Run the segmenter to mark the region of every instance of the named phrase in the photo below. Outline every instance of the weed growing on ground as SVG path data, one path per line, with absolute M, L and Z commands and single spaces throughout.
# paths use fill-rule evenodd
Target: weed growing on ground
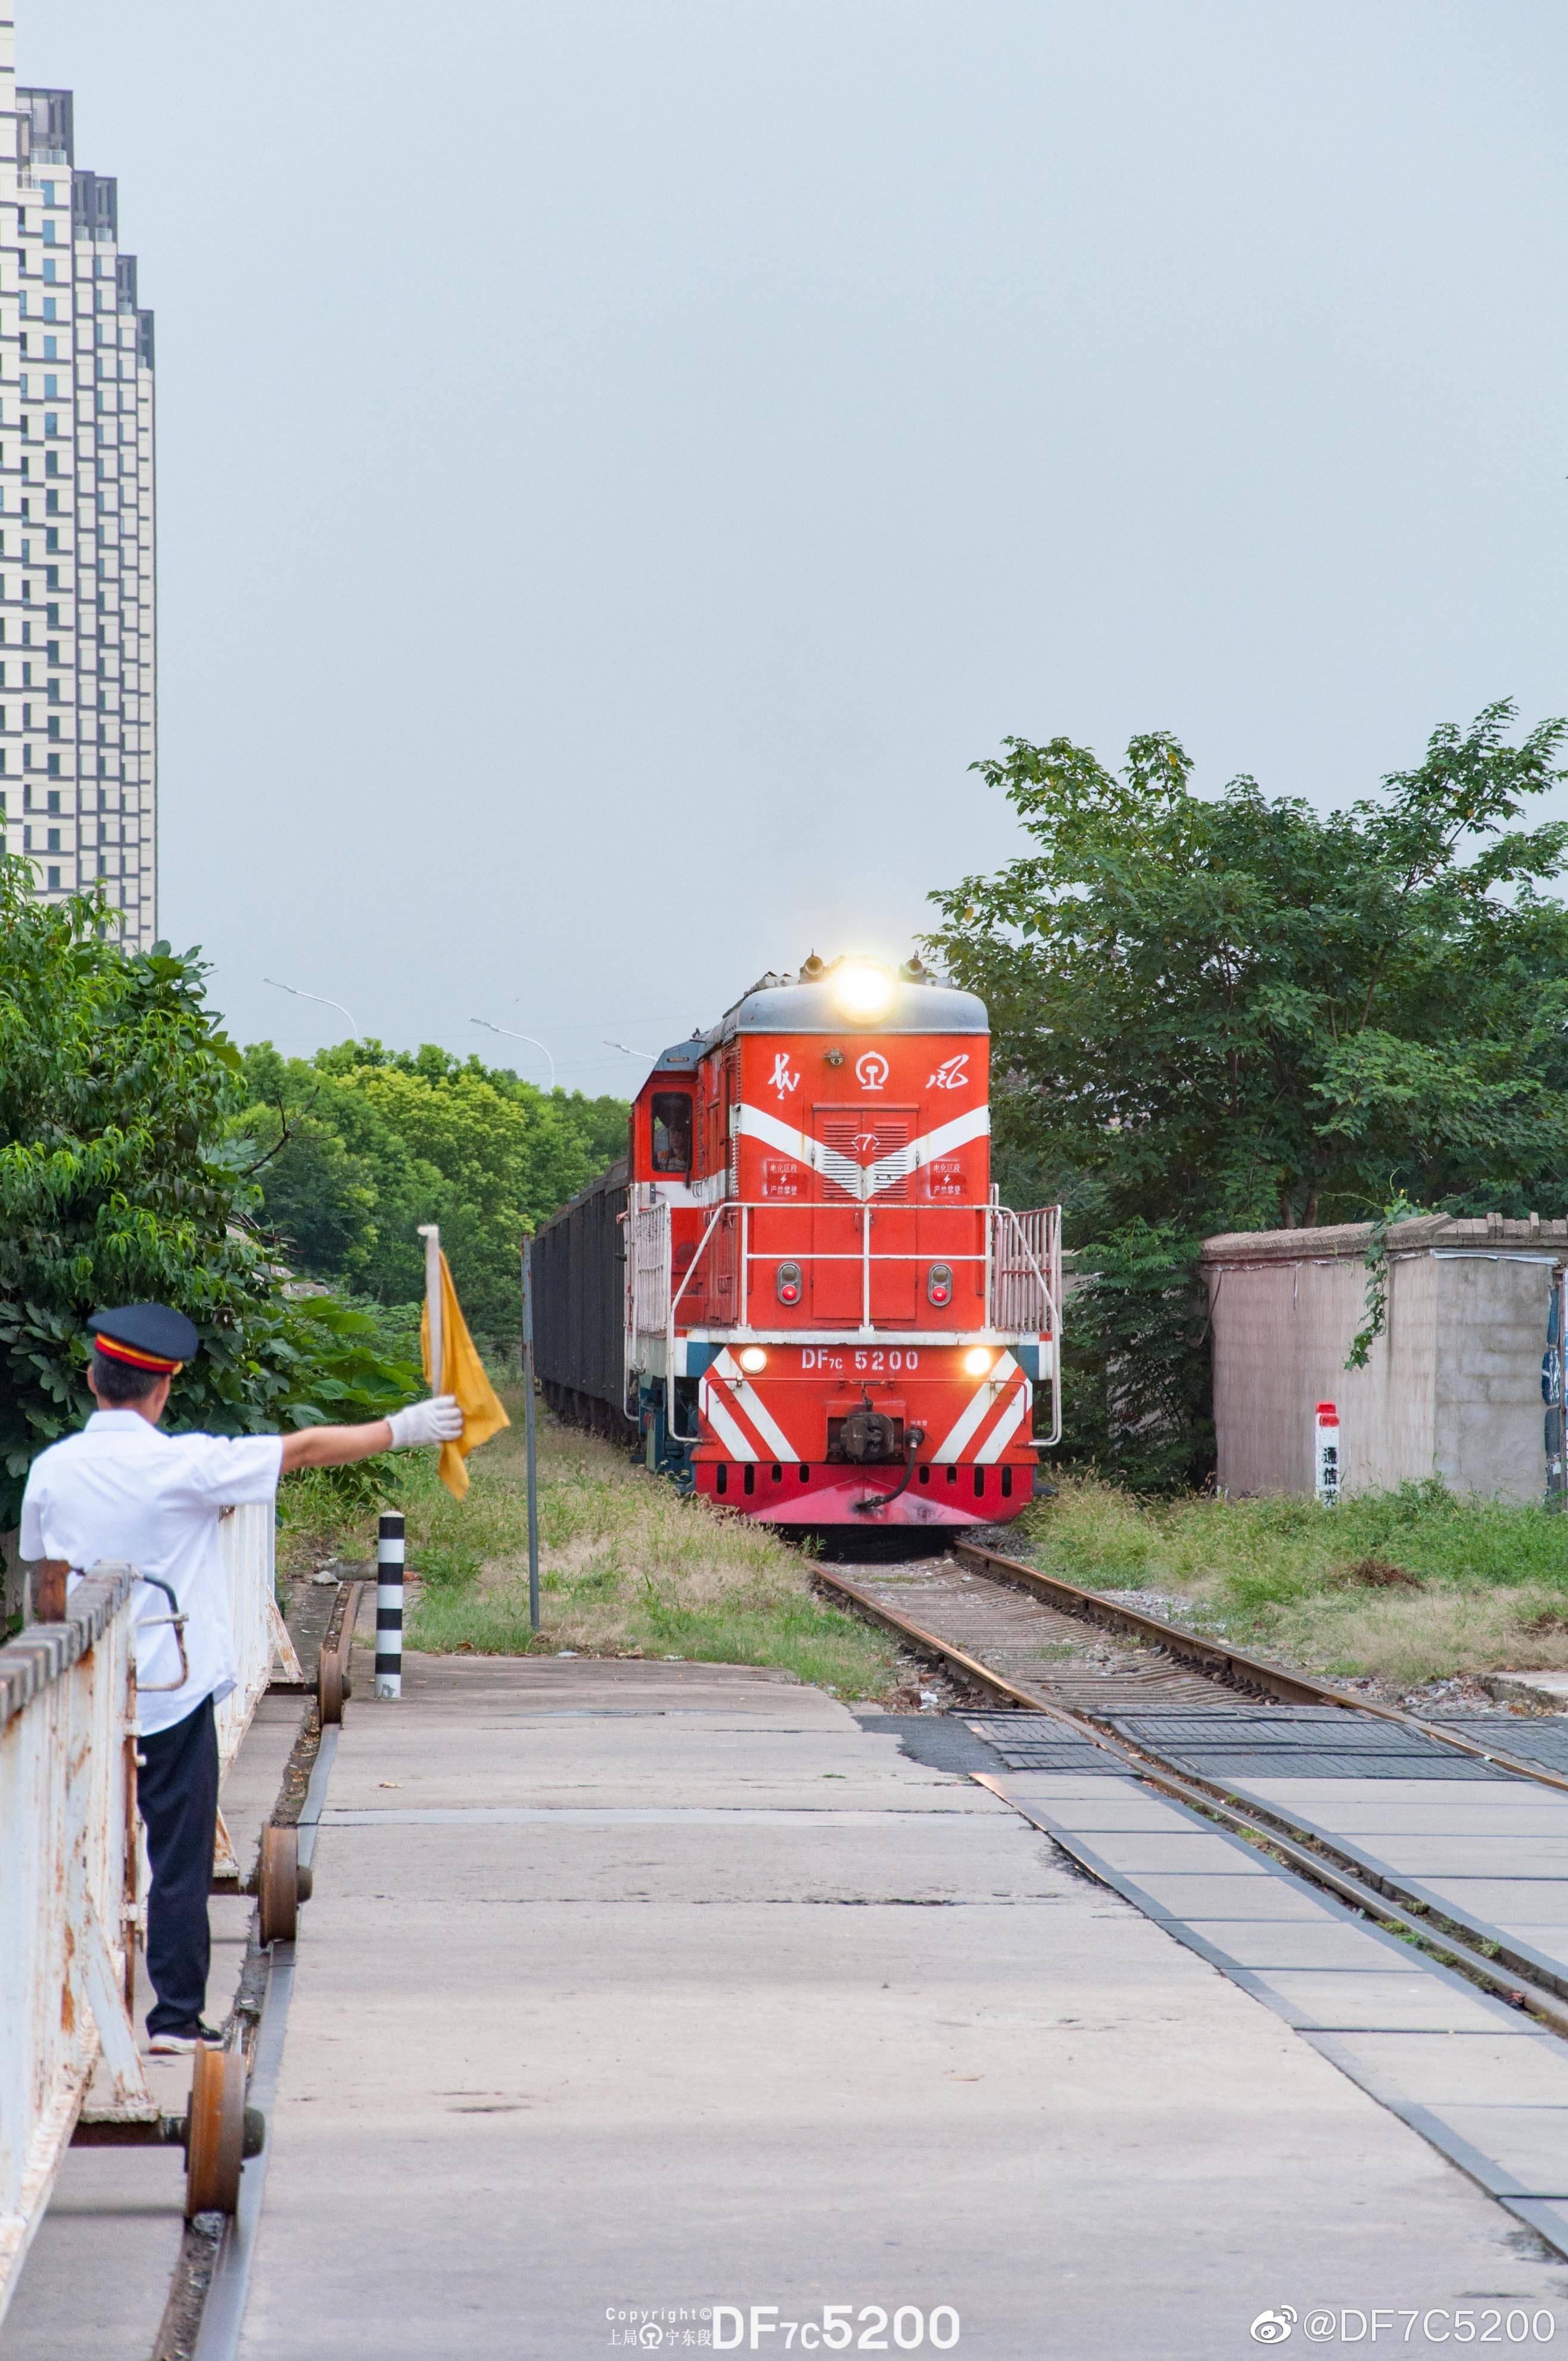
M 470 1458 L 467 1499 L 455 1501 L 440 1482 L 433 1453 L 411 1453 L 389 1464 L 389 1487 L 407 1519 L 409 1572 L 419 1587 L 406 1637 L 409 1647 L 444 1653 L 632 1654 L 772 1666 L 837 1695 L 889 1697 L 901 1682 L 894 1650 L 878 1634 L 814 1596 L 801 1557 L 762 1527 L 677 1494 L 670 1484 L 628 1465 L 625 1453 L 540 1412 L 539 1434 L 542 1631 L 530 1631 L 521 1397 L 507 1396 L 513 1424 Z M 374 1517 L 349 1519 L 309 1479 L 289 1478 L 280 1499 L 281 1553 L 292 1571 L 330 1555 L 373 1557 Z
M 367 1473 L 362 1484 L 351 1490 L 334 1479 L 344 1473 L 359 1474 L 360 1468 L 346 1471 L 302 1469 L 283 1477 L 278 1494 L 277 1563 L 280 1578 L 302 1578 L 329 1560 L 374 1558 L 376 1519 L 381 1509 L 401 1507 L 396 1461 L 389 1456 L 359 1465 Z
M 1568 1668 L 1568 1521 L 1540 1508 L 1452 1495 L 1438 1480 L 1350 1496 L 1330 1510 L 1307 1498 L 1146 1501 L 1094 1478 L 1066 1478 L 1056 1499 L 1027 1510 L 1019 1529 L 1038 1564 L 1092 1588 L 1158 1590 L 1189 1603 L 1240 1642 L 1252 1642 L 1301 1666 L 1341 1676 L 1374 1675 L 1406 1683 L 1509 1667 Z

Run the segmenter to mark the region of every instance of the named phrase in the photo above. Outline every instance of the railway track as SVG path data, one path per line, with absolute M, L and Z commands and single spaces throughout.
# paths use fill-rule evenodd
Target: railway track
M 1338 1779 L 1348 1796 L 1366 1779 L 1443 1784 L 1387 1788 L 1387 1795 L 1447 1796 L 1455 1779 L 1478 1801 L 1515 1798 L 1516 1817 L 1537 1826 L 1543 1880 L 1560 1877 L 1568 1841 L 1517 1806 L 1542 1790 L 1568 1798 L 1568 1726 L 1522 1724 L 1506 1712 L 1428 1719 L 1352 1696 L 977 1544 L 961 1543 L 945 1558 L 846 1573 L 813 1563 L 818 1590 L 897 1638 L 1006 1713 L 970 1720 L 1009 1772 L 1122 1772 L 1255 1848 L 1562 2037 L 1568 2037 L 1568 1883 L 1560 1928 L 1512 1927 L 1467 1906 L 1452 1884 L 1401 1866 L 1398 1843 L 1371 1844 L 1332 1824 L 1337 1816 L 1307 1792 Z

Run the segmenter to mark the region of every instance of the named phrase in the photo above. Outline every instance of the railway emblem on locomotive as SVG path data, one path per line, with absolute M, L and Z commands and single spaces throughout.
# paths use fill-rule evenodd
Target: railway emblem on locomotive
M 942 1061 L 928 1079 L 927 1087 L 946 1090 L 954 1090 L 963 1087 L 969 1081 L 968 1068 L 970 1052 L 957 1054 Z
M 856 1075 L 862 1088 L 871 1092 L 880 1091 L 885 1087 L 890 1070 L 887 1059 L 878 1051 L 868 1051 L 861 1054 L 856 1064 Z
M 799 1088 L 800 1074 L 790 1067 L 787 1052 L 780 1052 L 775 1055 L 770 1086 L 776 1091 L 781 1100 Z

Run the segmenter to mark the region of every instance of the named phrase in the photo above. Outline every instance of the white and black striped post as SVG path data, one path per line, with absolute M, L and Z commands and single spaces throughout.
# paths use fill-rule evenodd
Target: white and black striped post
M 400 1698 L 404 1598 L 405 1519 L 400 1513 L 388 1512 L 380 1516 L 378 1529 L 375 1694 L 378 1698 Z

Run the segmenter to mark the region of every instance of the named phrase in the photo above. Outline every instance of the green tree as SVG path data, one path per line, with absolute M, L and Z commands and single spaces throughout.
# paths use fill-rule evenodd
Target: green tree
M 299 1266 L 317 1279 L 345 1284 L 385 1304 L 407 1303 L 422 1290 L 422 1253 L 417 1224 L 436 1220 L 466 1312 L 477 1334 L 495 1339 L 514 1337 L 519 1317 L 519 1256 L 522 1237 L 624 1151 L 628 1109 L 623 1102 L 540 1091 L 513 1073 L 427 1046 L 415 1053 L 393 1053 L 370 1041 L 341 1045 L 307 1060 L 285 1060 L 268 1044 L 244 1053 L 249 1102 L 236 1126 L 254 1143 L 265 1216 Z
M 1113 1265 L 1137 1268 L 1145 1307 L 1132 1332 L 1155 1340 L 1157 1299 L 1178 1334 L 1190 1332 L 1190 1265 L 1201 1237 L 1223 1230 L 1367 1219 L 1399 1192 L 1438 1211 L 1568 1211 L 1568 912 L 1541 889 L 1564 867 L 1568 825 L 1518 826 L 1528 802 L 1555 784 L 1568 723 L 1547 720 L 1511 744 L 1514 707 L 1500 702 L 1465 729 L 1440 728 L 1419 767 L 1387 778 L 1381 796 L 1325 815 L 1240 777 L 1212 800 L 1191 794 L 1190 758 L 1166 732 L 1135 738 L 1119 774 L 1071 742 L 1007 740 L 1004 756 L 975 766 L 1011 800 L 1036 849 L 1003 870 L 934 895 L 943 920 L 931 943 L 955 977 L 988 999 L 994 1033 L 999 1173 L 1061 1197 L 1106 1309 Z M 1127 1338 L 1102 1357 L 1101 1434 L 1117 1432 L 1113 1374 L 1126 1367 Z M 1170 1283 L 1149 1298 L 1149 1237 L 1159 1236 Z
M 256 1193 L 227 1132 L 241 1094 L 239 1057 L 204 1003 L 202 962 L 166 950 L 129 958 L 109 939 L 104 907 L 88 895 L 49 906 L 33 897 L 31 864 L 0 856 L 0 1530 L 15 1523 L 27 1470 L 35 1453 L 92 1409 L 83 1378 L 91 1343 L 82 1323 L 94 1306 L 130 1300 L 162 1299 L 186 1312 L 202 1331 L 203 1351 L 177 1384 L 170 1423 L 237 1433 L 309 1422 L 313 1417 L 374 1416 L 408 1398 L 408 1375 L 378 1356 L 369 1323 L 329 1301 L 291 1300 L 287 1275 L 250 1219 Z

